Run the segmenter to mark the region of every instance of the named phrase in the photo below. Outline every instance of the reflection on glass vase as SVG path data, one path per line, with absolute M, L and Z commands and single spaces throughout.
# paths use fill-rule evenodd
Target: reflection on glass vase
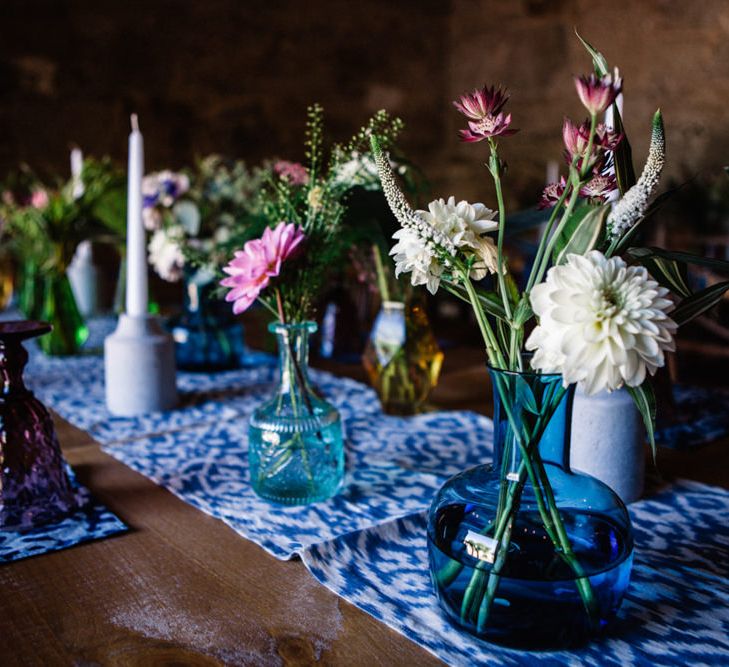
M 363 357 L 363 364 L 371 384 L 378 394 L 385 413 L 395 415 L 412 415 L 421 411 L 430 392 L 437 383 L 444 355 L 439 348 L 431 328 L 422 302 L 416 299 L 406 304 L 396 301 L 384 301 L 375 321 Z
M 318 328 L 312 321 L 292 324 L 271 323 L 269 330 L 276 335 L 279 349 L 280 380 L 275 395 L 254 411 L 250 421 L 249 434 L 249 460 L 252 485 L 257 494 L 266 499 L 286 505 L 301 505 L 323 500 L 335 495 L 342 481 L 344 472 L 344 450 L 341 419 L 336 409 L 313 392 L 308 379 L 308 355 L 309 335 Z
M 88 329 L 79 311 L 67 274 L 54 270 L 49 270 L 43 275 L 39 274 L 38 278 L 42 285 L 42 292 L 40 296 L 40 303 L 36 310 L 39 319 L 51 325 L 52 329 L 50 333 L 39 338 L 38 343 L 42 351 L 49 355 L 71 355 L 77 353 L 88 337 Z
M 609 487 L 590 476 L 569 470 L 569 446 L 573 388 L 563 389 L 560 375 L 542 375 L 489 369 L 494 389 L 494 465 L 481 465 L 454 476 L 436 494 L 428 519 L 428 546 L 431 577 L 441 606 L 452 623 L 486 640 L 523 648 L 555 648 L 579 644 L 608 624 L 617 612 L 629 583 L 633 556 L 633 541 L 629 517 L 623 503 Z
M 202 372 L 218 371 L 238 368 L 245 353 L 243 325 L 232 315 L 230 307 L 214 294 L 218 288 L 213 275 L 202 271 L 193 272 L 185 275 L 183 313 L 171 321 L 169 327 L 175 342 L 175 352 L 177 368 L 182 370 Z

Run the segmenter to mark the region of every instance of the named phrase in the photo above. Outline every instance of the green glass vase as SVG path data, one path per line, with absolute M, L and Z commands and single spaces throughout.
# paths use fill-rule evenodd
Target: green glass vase
M 47 355 L 58 356 L 72 355 L 77 353 L 88 337 L 88 329 L 78 307 L 66 272 L 51 271 L 41 278 L 42 284 L 42 293 L 39 307 L 37 311 L 39 319 L 52 325 L 52 331 L 38 339 L 38 343 L 42 351 Z

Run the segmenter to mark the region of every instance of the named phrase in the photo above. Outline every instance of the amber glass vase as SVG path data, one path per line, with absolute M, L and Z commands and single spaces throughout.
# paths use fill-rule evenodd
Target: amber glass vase
M 437 383 L 443 359 L 443 355 L 433 334 L 422 300 L 414 299 L 406 303 L 395 301 L 384 301 L 375 321 L 363 357 L 363 363 L 371 384 L 378 394 L 384 411 L 388 414 L 399 415 L 411 415 L 421 412 L 430 393 Z

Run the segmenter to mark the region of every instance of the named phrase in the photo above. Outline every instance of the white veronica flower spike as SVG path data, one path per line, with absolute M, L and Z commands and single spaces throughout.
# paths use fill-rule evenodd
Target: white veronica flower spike
M 644 267 L 628 266 L 620 257 L 606 258 L 601 252 L 593 250 L 584 256 L 570 254 L 566 264 L 550 268 L 545 282 L 534 287 L 531 294 L 531 305 L 540 322 L 526 342 L 526 349 L 534 351 L 532 367 L 543 372 L 562 373 L 565 386 L 578 382 L 589 396 L 603 390 L 612 391 L 624 385 L 638 387 L 648 374 L 652 375 L 665 363 L 664 352 L 675 350 L 674 335 L 678 325 L 667 315 L 674 306 L 667 297 L 668 291 L 653 280 Z

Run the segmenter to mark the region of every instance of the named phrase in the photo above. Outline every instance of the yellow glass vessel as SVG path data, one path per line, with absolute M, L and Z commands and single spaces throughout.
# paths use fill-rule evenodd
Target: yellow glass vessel
M 371 384 L 378 394 L 385 413 L 395 415 L 411 415 L 421 412 L 432 389 L 436 386 L 440 373 L 443 357 L 432 330 L 422 300 L 413 299 L 406 304 L 399 301 L 384 301 L 376 319 L 363 355 L 363 363 Z

